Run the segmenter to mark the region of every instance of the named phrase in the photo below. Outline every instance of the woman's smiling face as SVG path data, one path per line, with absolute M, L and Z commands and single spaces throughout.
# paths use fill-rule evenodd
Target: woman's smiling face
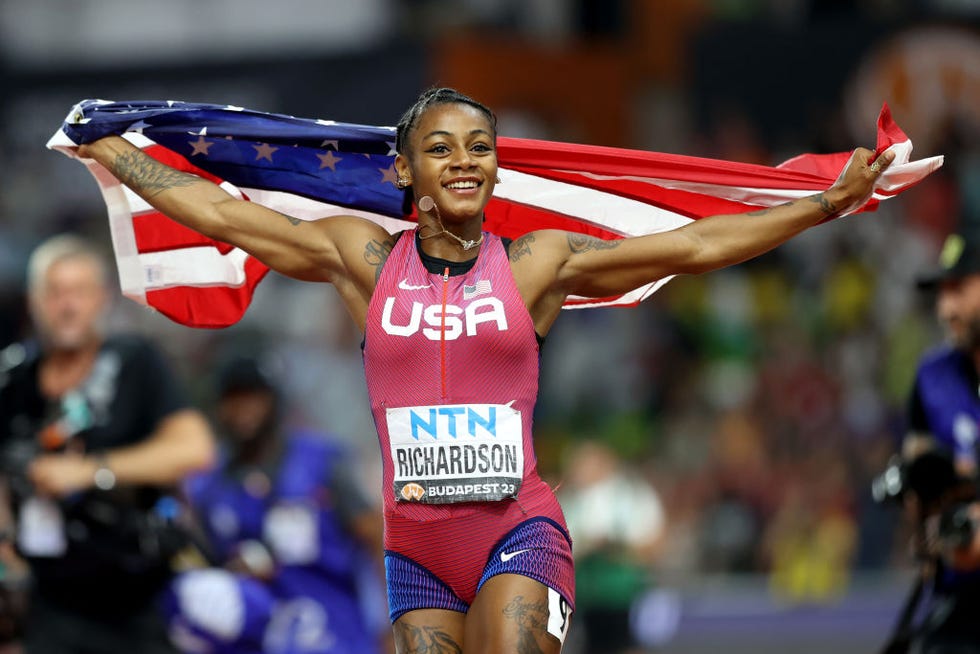
M 477 216 L 482 217 L 483 211 L 492 194 L 497 174 L 497 164 L 494 129 L 487 117 L 476 108 L 462 103 L 444 103 L 430 106 L 420 117 L 409 135 L 407 152 L 399 157 L 399 174 L 405 173 L 412 183 L 416 199 L 428 196 L 432 198 L 443 221 L 456 223 Z

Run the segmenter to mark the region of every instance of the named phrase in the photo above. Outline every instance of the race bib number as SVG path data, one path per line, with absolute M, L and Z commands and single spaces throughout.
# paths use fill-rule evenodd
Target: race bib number
M 18 546 L 24 554 L 37 557 L 58 557 L 64 555 L 67 548 L 64 521 L 60 508 L 50 499 L 35 497 L 30 497 L 22 504 L 19 517 L 19 527 L 17 532 Z
M 506 405 L 480 404 L 391 408 L 386 410 L 386 415 L 394 473 L 394 493 L 396 500 L 436 504 L 476 501 L 496 501 L 517 497 L 523 476 L 524 463 L 522 417 L 520 412 Z

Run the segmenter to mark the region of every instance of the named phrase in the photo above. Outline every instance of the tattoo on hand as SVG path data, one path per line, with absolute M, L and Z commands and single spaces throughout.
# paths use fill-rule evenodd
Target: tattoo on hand
M 538 642 L 538 637 L 547 635 L 548 607 L 545 602 L 536 602 L 526 601 L 523 596 L 516 596 L 503 610 L 503 616 L 516 622 L 518 627 L 518 654 L 542 654 L 543 650 Z
M 582 234 L 570 232 L 567 235 L 568 244 L 572 253 L 581 253 L 589 251 L 611 249 L 618 247 L 622 240 L 605 240 Z
M 430 626 L 421 626 L 410 624 L 396 623 L 393 628 L 394 638 L 397 650 L 401 654 L 462 654 L 462 648 L 449 634 L 438 627 Z
M 826 199 L 824 193 L 820 193 L 809 198 L 811 202 L 818 203 L 822 212 L 826 215 L 831 215 L 837 212 L 838 208 L 832 203 Z
M 379 279 L 383 265 L 390 254 L 395 243 L 394 238 L 390 238 L 383 241 L 373 239 L 365 246 L 364 259 L 369 265 L 375 266 L 375 281 Z
M 531 255 L 531 244 L 535 239 L 534 235 L 529 233 L 522 236 L 512 242 L 508 250 L 509 261 L 517 261 L 523 257 Z
M 155 160 L 141 151 L 119 154 L 112 163 L 112 170 L 122 183 L 136 191 L 143 192 L 152 197 L 168 189 L 188 186 L 201 180 L 198 177 L 169 167 Z

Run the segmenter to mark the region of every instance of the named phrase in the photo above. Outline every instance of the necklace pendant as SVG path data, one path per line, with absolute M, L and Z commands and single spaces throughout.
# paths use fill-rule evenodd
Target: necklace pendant
M 477 241 L 473 240 L 463 240 L 462 243 L 462 248 L 466 251 L 471 249 L 477 245 Z

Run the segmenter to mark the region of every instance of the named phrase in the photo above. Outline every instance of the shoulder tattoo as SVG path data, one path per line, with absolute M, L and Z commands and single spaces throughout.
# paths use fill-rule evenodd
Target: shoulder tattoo
M 153 196 L 167 189 L 188 186 L 200 180 L 197 176 L 174 169 L 157 161 L 141 151 L 119 154 L 113 161 L 111 167 L 114 174 L 127 186 L 136 191 Z
M 621 240 L 605 240 L 583 234 L 572 232 L 567 232 L 567 239 L 570 251 L 575 254 L 591 251 L 598 250 L 614 249 L 620 245 Z
M 395 242 L 395 236 L 390 236 L 382 241 L 373 238 L 366 244 L 364 252 L 364 260 L 370 265 L 375 267 L 375 282 L 379 279 L 381 271 L 385 262 L 393 249 Z
M 517 261 L 525 257 L 531 255 L 531 245 L 534 241 L 535 237 L 532 233 L 528 233 L 513 241 L 508 249 L 508 257 L 510 261 Z

